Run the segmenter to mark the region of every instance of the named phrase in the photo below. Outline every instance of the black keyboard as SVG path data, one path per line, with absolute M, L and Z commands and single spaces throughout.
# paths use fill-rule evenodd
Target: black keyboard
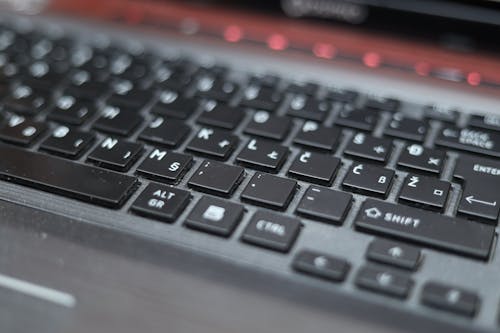
M 0 29 L 0 179 L 14 183 L 164 223 L 179 223 L 191 229 L 212 235 L 221 242 L 237 237 L 242 243 L 261 248 L 263 256 L 272 251 L 289 255 L 290 266 L 294 271 L 338 283 L 346 280 L 361 289 L 404 300 L 417 289 L 422 305 L 468 317 L 480 314 L 482 297 L 474 290 L 442 280 L 421 281 L 417 275 L 428 259 L 423 253 L 441 252 L 488 266 L 494 254 L 500 199 L 500 116 L 444 112 L 433 106 L 408 107 L 406 102 L 393 97 L 384 98 L 349 89 L 325 86 L 312 82 L 296 82 L 271 74 L 239 73 L 223 65 L 206 66 L 186 57 L 167 57 L 152 50 L 115 44 L 97 45 L 85 44 L 69 36 L 54 36 L 34 31 L 19 31 L 5 24 Z M 353 258 L 323 252 L 313 244 L 297 247 L 298 240 L 312 223 L 324 223 L 351 230 L 353 237 L 364 234 L 376 235 L 366 249 L 364 264 L 358 265 Z M 244 222 L 241 232 L 235 235 L 235 229 Z

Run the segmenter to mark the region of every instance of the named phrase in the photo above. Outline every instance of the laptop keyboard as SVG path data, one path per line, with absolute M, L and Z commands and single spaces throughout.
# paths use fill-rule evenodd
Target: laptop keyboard
M 0 31 L 0 157 L 0 176 L 2 180 L 20 184 L 111 209 L 119 209 L 128 205 L 130 213 L 169 223 L 176 222 L 189 205 L 195 191 L 203 194 L 182 222 L 187 227 L 218 236 L 231 237 L 250 206 L 258 207 L 241 234 L 241 242 L 286 254 L 292 249 L 304 228 L 303 219 L 342 226 L 348 214 L 355 214 L 353 231 L 378 235 L 366 251 L 368 264 L 357 271 L 355 286 L 398 298 L 406 298 L 414 286 L 413 274 L 423 263 L 422 248 L 431 248 L 485 262 L 491 257 L 499 211 L 500 161 L 500 117 L 462 114 L 425 105 L 416 112 L 405 112 L 405 102 L 392 98 L 378 98 L 356 91 L 323 86 L 309 82 L 292 82 L 278 76 L 257 74 L 234 75 L 235 71 L 220 65 L 206 66 L 184 57 L 169 58 L 141 48 L 131 49 L 124 46 L 84 44 L 67 36 L 55 36 L 1 26 Z M 422 304 L 466 316 L 474 316 L 479 310 L 480 298 L 472 291 L 434 281 L 427 281 L 422 291 Z M 297 271 L 336 282 L 343 281 L 353 270 L 348 259 L 299 248 L 290 265 Z M 354 200 L 362 206 L 352 213 Z M 453 172 L 443 173 L 445 165 L 450 166 Z

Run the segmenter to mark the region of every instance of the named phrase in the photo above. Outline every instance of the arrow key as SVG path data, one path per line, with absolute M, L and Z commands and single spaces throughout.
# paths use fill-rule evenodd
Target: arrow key
M 421 258 L 421 252 L 419 248 L 396 242 L 383 239 L 375 239 L 369 246 L 366 255 L 368 260 L 370 260 L 410 270 L 415 270 Z

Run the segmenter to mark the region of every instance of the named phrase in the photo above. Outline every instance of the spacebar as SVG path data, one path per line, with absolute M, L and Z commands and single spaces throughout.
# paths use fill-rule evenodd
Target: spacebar
M 367 199 L 362 206 L 355 223 L 356 228 L 371 232 L 411 241 L 472 257 L 487 259 L 494 239 L 495 227 L 491 225 L 451 217 L 406 206 L 387 203 L 371 199 Z
M 1 144 L 0 149 L 0 178 L 8 181 L 17 183 L 59 194 L 91 203 L 115 208 L 121 206 L 135 188 L 137 181 L 135 177 L 125 175 L 95 167 L 78 163 L 47 155 L 23 150 Z

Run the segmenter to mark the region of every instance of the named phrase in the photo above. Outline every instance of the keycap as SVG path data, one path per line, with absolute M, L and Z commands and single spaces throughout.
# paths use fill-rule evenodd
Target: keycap
M 427 132 L 427 126 L 425 122 L 421 120 L 405 117 L 397 113 L 393 117 L 384 131 L 385 135 L 394 137 L 404 139 L 422 142 L 424 139 Z
M 307 151 L 301 151 L 294 160 L 288 171 L 290 176 L 310 182 L 319 184 L 330 185 L 333 181 L 334 176 L 341 163 L 339 159 L 330 155 Z
M 96 77 L 96 73 L 91 73 L 83 70 L 79 70 L 72 74 L 71 75 L 70 80 L 70 84 L 65 88 L 63 94 L 77 97 L 89 100 L 94 100 L 98 98 L 107 93 L 110 89 L 109 84 L 98 77 Z
M 410 291 L 413 285 L 413 282 L 409 275 L 401 272 L 392 271 L 382 267 L 368 266 L 363 266 L 358 272 L 355 279 L 355 283 L 358 287 L 379 293 L 389 296 L 403 299 L 408 297 Z
M 297 213 L 310 218 L 339 225 L 343 223 L 344 219 L 348 212 L 352 202 L 352 195 L 323 187 L 315 186 L 311 185 L 304 194 L 296 210 Z
M 304 273 L 314 276 L 337 282 L 341 282 L 345 279 L 350 268 L 350 264 L 344 259 L 332 256 L 319 252 L 307 250 L 303 250 L 296 255 L 293 261 L 292 266 L 295 270 Z
M 412 144 L 406 146 L 402 151 L 397 164 L 401 167 L 417 171 L 429 173 L 434 174 L 440 174 L 442 170 L 445 161 L 446 155 L 443 151 L 426 148 L 418 144 Z
M 440 130 L 436 140 L 436 144 L 444 147 L 451 148 L 474 153 L 482 154 L 493 157 L 500 157 L 500 133 L 486 130 L 478 130 L 466 128 L 461 129 L 450 126 L 445 126 Z
M 38 60 L 31 63 L 26 70 L 25 76 L 23 78 L 23 82 L 29 85 L 38 89 L 43 90 L 50 92 L 51 88 L 57 85 L 64 78 L 64 74 L 61 70 L 57 70 L 56 66 L 52 64 L 45 61 Z
M 337 146 L 341 135 L 341 131 L 337 128 L 328 127 L 320 125 L 318 123 L 311 121 L 306 121 L 301 128 L 294 139 L 294 143 L 305 146 L 309 148 L 320 149 L 330 151 L 334 150 Z
M 139 134 L 139 139 L 151 143 L 155 145 L 166 146 L 173 148 L 179 146 L 184 140 L 190 132 L 190 127 L 180 120 L 172 118 L 164 118 L 159 116 L 152 119 L 148 126 Z
M 500 131 L 500 117 L 490 114 L 488 115 L 472 115 L 469 120 L 469 126 L 471 127 L 496 131 Z
M 335 122 L 337 125 L 344 126 L 367 131 L 372 131 L 375 127 L 377 123 L 378 119 L 378 112 L 371 110 L 361 109 L 343 108 L 339 113 L 337 118 Z
M 433 105 L 429 105 L 424 107 L 423 112 L 423 116 L 428 119 L 432 120 L 436 120 L 448 123 L 452 123 L 452 124 L 456 123 L 457 119 L 458 119 L 459 115 L 458 111 Z
M 288 252 L 292 246 L 299 234 L 301 226 L 301 223 L 299 219 L 278 214 L 266 211 L 257 211 L 252 217 L 244 231 L 241 238 L 244 242 L 281 252 Z
M 278 107 L 282 99 L 282 94 L 276 91 L 274 87 L 254 84 L 250 84 L 244 91 L 243 99 L 240 104 L 244 106 L 256 109 L 260 109 L 270 111 L 275 111 Z
M 411 270 L 415 270 L 420 263 L 421 255 L 421 250 L 417 247 L 393 241 L 378 238 L 371 242 L 367 250 L 366 255 L 367 259 L 373 261 L 393 266 L 399 268 Z
M 487 260 L 494 237 L 495 230 L 494 226 L 467 220 L 442 215 L 409 206 L 387 203 L 371 199 L 367 199 L 362 206 L 355 222 L 355 227 L 359 230 L 385 235 L 405 241 L 411 241 L 426 246 L 435 247 L 443 250 L 481 259 Z
M 370 97 L 372 98 L 369 98 L 365 101 L 364 108 L 369 109 L 371 109 L 379 111 L 384 111 L 393 112 L 397 111 L 400 105 L 400 101 L 396 99 L 392 98 L 374 97 Z
M 170 89 L 180 91 L 186 87 L 192 80 L 192 74 L 191 76 L 192 68 L 192 64 L 186 61 L 180 60 L 178 61 L 166 61 L 161 64 L 155 71 L 154 76 L 155 84 L 158 85 L 164 89 Z
M 12 182 L 58 194 L 95 204 L 115 208 L 120 207 L 135 189 L 137 182 L 135 177 L 120 174 L 115 172 L 78 163 L 49 155 L 22 150 L 4 145 L 0 145 L 0 156 L 9 156 L 0 160 L 0 178 Z
M 52 135 L 43 141 L 40 146 L 40 149 L 59 155 L 70 158 L 76 158 L 84 152 L 94 140 L 94 135 L 89 133 L 69 128 L 65 126 L 59 126 L 53 130 Z
M 297 187 L 297 183 L 290 179 L 279 177 L 264 173 L 256 172 L 241 194 L 241 198 L 254 204 L 282 210 L 286 209 L 294 194 Z
M 136 214 L 170 223 L 174 222 L 186 207 L 190 199 L 190 195 L 188 191 L 183 190 L 171 187 L 166 185 L 154 183 L 150 183 L 141 193 L 137 199 L 133 203 L 131 207 L 132 212 Z
M 134 86 L 131 81 L 125 80 L 121 80 L 113 85 L 114 92 L 107 98 L 107 103 L 111 105 L 121 106 L 132 109 L 137 111 L 143 107 L 151 101 L 153 97 L 153 90 L 139 88 Z
M 123 140 L 112 137 L 107 137 L 87 156 L 88 160 L 102 167 L 120 171 L 127 171 L 133 163 L 140 157 L 143 150 L 143 145 L 138 143 Z
M 196 90 L 195 94 L 202 97 L 205 97 L 227 102 L 232 98 L 238 89 L 238 85 L 236 83 L 226 79 L 222 77 L 211 74 L 205 74 L 200 76 L 195 84 Z
M 189 186 L 201 191 L 213 194 L 225 196 L 230 196 L 241 181 L 244 174 L 244 169 L 240 167 L 229 165 L 216 161 L 204 160 L 198 169 L 191 178 L 188 183 Z
M 90 103 L 79 100 L 71 95 L 63 95 L 56 100 L 55 106 L 51 111 L 48 116 L 49 119 L 59 122 L 71 125 L 80 125 L 84 123 L 90 117 L 94 115 L 96 110 L 94 106 Z
M 389 159 L 392 148 L 392 141 L 384 138 L 377 138 L 360 132 L 353 136 L 353 137 L 344 150 L 344 154 L 351 156 L 355 158 L 359 158 L 377 162 L 386 163 Z
M 178 182 L 183 175 L 189 168 L 191 165 L 193 160 L 192 156 L 155 148 L 150 153 L 137 168 L 138 173 L 150 178 L 170 182 Z
M 199 103 L 197 99 L 190 98 L 192 99 L 185 98 L 181 96 L 176 92 L 169 90 L 165 90 L 160 92 L 158 102 L 151 108 L 151 112 L 158 115 L 168 117 L 172 117 L 181 119 L 185 119 L 189 117 L 198 109 Z
M 399 201 L 427 208 L 442 211 L 446 203 L 451 186 L 449 182 L 439 180 L 433 177 L 424 176 L 413 174 L 408 174 L 403 183 L 399 196 Z
M 480 299 L 476 293 L 460 288 L 452 286 L 439 282 L 427 282 L 422 289 L 421 298 L 422 304 L 438 309 L 455 313 L 461 315 L 472 317 L 476 314 L 479 309 L 480 303 Z
M 195 137 L 188 143 L 187 149 L 202 155 L 206 155 L 217 159 L 226 160 L 236 147 L 239 141 L 237 137 L 233 135 L 229 132 L 224 130 L 219 130 L 206 127 L 202 127 Z
M 292 123 L 290 118 L 272 115 L 265 111 L 257 111 L 253 116 L 250 122 L 246 126 L 244 132 L 248 134 L 259 136 L 266 138 L 278 140 L 283 140 L 288 133 L 291 127 Z
M 330 99 L 336 102 L 346 103 L 350 103 L 351 104 L 358 98 L 359 94 L 355 91 L 336 88 L 330 88 L 326 96 L 327 99 Z
M 12 143 L 27 146 L 32 144 L 42 133 L 46 131 L 47 127 L 46 123 L 39 122 L 32 120 L 19 116 L 14 115 L 9 118 L 7 123 L 3 125 L 0 129 L 0 139 Z
M 47 105 L 47 98 L 46 94 L 34 88 L 27 85 L 21 84 L 12 90 L 11 94 L 7 95 L 3 100 L 3 104 L 5 109 L 12 112 L 17 112 L 26 114 L 30 115 L 34 115 L 44 110 Z
M 300 93 L 306 95 L 315 95 L 319 89 L 320 88 L 319 84 L 312 82 L 301 82 L 297 81 L 291 83 L 286 87 L 286 91 L 288 92 L 295 93 Z
M 281 167 L 285 161 L 288 154 L 288 148 L 270 141 L 258 139 L 251 139 L 236 158 L 239 163 L 240 163 L 259 170 L 264 170 L 272 172 L 277 172 Z
M 365 193 L 371 195 L 381 196 L 385 198 L 388 194 L 393 179 L 395 174 L 393 170 L 367 164 L 359 163 L 354 163 L 353 165 L 344 179 L 342 185 L 346 188 L 352 190 L 350 191 Z
M 298 94 L 293 96 L 287 109 L 287 114 L 294 117 L 297 117 L 320 122 L 324 121 L 328 115 L 332 107 L 331 103 L 328 101 L 321 101 L 311 96 L 304 94 Z
M 102 115 L 94 122 L 93 127 L 97 130 L 117 135 L 128 136 L 142 123 L 143 119 L 140 115 L 135 112 L 128 109 L 124 109 L 121 107 L 106 105 L 101 112 Z
M 214 103 L 209 103 L 203 113 L 198 117 L 197 122 L 206 125 L 218 127 L 229 130 L 232 130 L 236 128 L 244 118 L 245 114 L 244 110 L 237 107 L 232 107 L 226 104 Z
M 233 203 L 226 200 L 205 196 L 198 201 L 198 202 L 189 215 L 184 223 L 187 227 L 199 230 L 221 236 L 229 237 L 233 232 L 242 219 L 244 212 L 244 206 L 242 205 Z

